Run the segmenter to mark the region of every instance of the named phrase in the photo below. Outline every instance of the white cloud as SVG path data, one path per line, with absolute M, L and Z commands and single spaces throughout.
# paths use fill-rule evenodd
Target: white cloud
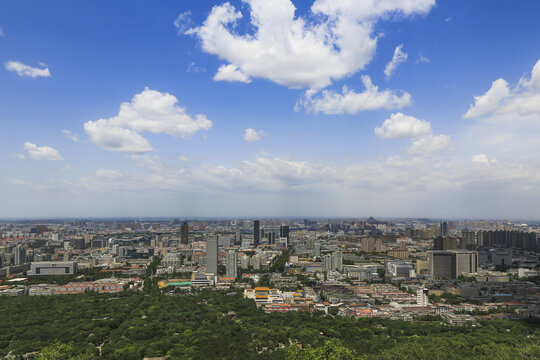
M 471 119 L 483 117 L 488 115 L 507 114 L 518 116 L 540 115 L 540 59 L 535 65 L 532 70 L 530 78 L 523 77 L 513 89 L 510 89 L 508 82 L 503 79 L 498 79 L 493 82 L 490 89 L 483 95 L 473 97 L 476 100 L 463 117 Z
M 195 62 L 192 62 L 188 65 L 187 72 L 197 73 L 206 72 L 206 68 L 202 66 L 197 65 Z
M 430 122 L 418 119 L 412 116 L 405 115 L 402 113 L 393 113 L 388 120 L 387 118 L 380 127 L 375 128 L 374 132 L 378 137 L 388 139 L 414 139 L 413 144 L 406 150 L 409 154 L 418 156 L 434 154 L 453 149 L 454 144 L 449 136 L 445 135 L 433 135 Z
M 9 61 L 4 64 L 7 71 L 16 72 L 19 76 L 24 77 L 29 77 L 33 78 L 40 77 L 50 77 L 51 75 L 48 67 L 40 68 L 35 68 L 18 61 Z
M 240 69 L 235 65 L 230 64 L 228 65 L 221 65 L 218 70 L 213 79 L 216 81 L 241 82 L 248 83 L 252 82 L 250 78 Z
M 361 77 L 365 87 L 364 92 L 358 93 L 344 86 L 341 94 L 328 90 L 324 90 L 320 96 L 313 96 L 310 91 L 306 92 L 305 97 L 296 104 L 296 111 L 302 106 L 309 112 L 317 113 L 321 112 L 327 114 L 344 114 L 342 113 L 354 114 L 363 111 L 382 109 L 390 109 L 401 108 L 411 104 L 411 97 L 409 93 L 386 90 L 379 91 L 378 87 L 373 84 L 369 76 L 365 75 Z
M 14 153 L 16 154 L 12 154 L 12 157 L 22 160 L 25 160 L 26 158 L 26 156 L 24 154 L 20 153 Z
M 315 0 L 309 14 L 304 17 L 295 16 L 295 8 L 291 0 L 244 0 L 250 7 L 250 18 L 254 33 L 240 34 L 232 28 L 244 17 L 232 4 L 226 3 L 214 7 L 202 26 L 189 29 L 185 33 L 197 36 L 201 41 L 203 51 L 213 54 L 226 61 L 245 76 L 239 79 L 263 78 L 291 88 L 304 88 L 321 89 L 331 84 L 333 80 L 339 79 L 363 69 L 372 59 L 377 43 L 377 37 L 372 35 L 374 24 L 381 18 L 389 19 L 388 15 L 397 14 L 404 16 L 427 13 L 435 4 L 435 0 L 385 0 L 351 1 Z
M 481 163 L 488 164 L 495 163 L 496 161 L 495 159 L 491 159 L 485 154 L 477 154 L 479 155 L 474 155 L 471 160 L 473 162 L 477 163 Z
M 97 170 L 95 175 L 100 178 L 111 181 L 116 180 L 122 177 L 122 175 L 119 171 L 111 169 L 101 169 Z
M 398 66 L 402 63 L 406 61 L 408 57 L 407 53 L 403 51 L 403 44 L 399 44 L 395 49 L 392 60 L 388 62 L 385 68 L 384 73 L 386 77 L 387 80 L 391 78 L 397 69 Z
M 24 143 L 24 148 L 27 152 L 28 156 L 29 157 L 36 160 L 48 161 L 52 161 L 63 160 L 63 158 L 58 151 L 48 146 L 41 146 L 41 147 L 29 142 Z
M 480 117 L 495 112 L 500 106 L 501 101 L 506 98 L 510 95 L 510 90 L 507 82 L 503 79 L 498 79 L 493 82 L 490 89 L 483 95 L 474 97 L 475 101 L 474 105 L 471 105 L 464 117 L 470 119 Z
M 143 137 L 133 130 L 116 126 L 110 125 L 107 120 L 102 119 L 94 122 L 90 121 L 84 124 L 85 131 L 89 136 L 91 141 L 105 150 L 126 153 L 142 153 L 152 151 L 153 149 L 149 142 Z
M 187 11 L 182 13 L 175 19 L 174 24 L 177 29 L 179 34 L 181 34 L 188 30 L 192 25 L 193 23 L 191 19 L 191 11 Z
M 418 58 L 415 63 L 417 64 L 422 63 L 430 63 L 430 59 L 422 54 L 420 53 L 418 57 Z
M 143 92 L 135 95 L 130 102 L 121 103 L 119 114 L 115 117 L 85 122 L 84 127 L 92 142 L 106 150 L 127 153 L 144 153 L 153 149 L 149 142 L 139 132 L 163 133 L 182 138 L 187 138 L 202 130 L 209 130 L 213 123 L 204 115 L 199 114 L 193 117 L 187 114 L 184 108 L 178 106 L 178 99 L 173 95 L 145 88 Z
M 177 158 L 179 162 L 183 163 L 184 162 L 188 162 L 189 160 L 189 158 L 188 157 L 183 155 L 179 155 Z
M 252 128 L 247 128 L 245 131 L 244 135 L 243 137 L 245 141 L 250 142 L 255 142 L 259 141 L 264 134 L 264 131 L 260 130 L 258 131 Z
M 5 35 L 5 34 L 2 28 L 0 26 L 0 37 L 4 37 Z
M 189 167 L 182 167 L 177 163 L 168 165 L 157 160 L 152 166 L 137 169 L 132 173 L 119 173 L 115 170 L 100 171 L 78 179 L 67 179 L 61 174 L 51 179 L 21 179 L 16 182 L 23 190 L 12 189 L 33 197 L 32 209 L 45 202 L 48 206 L 42 211 L 62 216 L 69 210 L 81 216 L 125 216 L 127 211 L 134 216 L 154 216 L 157 212 L 195 214 L 199 216 L 244 216 L 255 213 L 264 216 L 349 216 L 353 213 L 362 215 L 453 217 L 500 217 L 502 207 L 508 217 L 530 216 L 535 211 L 540 197 L 537 186 L 540 181 L 540 156 L 519 160 L 506 159 L 486 166 L 470 161 L 470 157 L 459 159 L 431 157 L 404 157 L 398 156 L 358 163 L 304 160 L 285 157 L 272 158 L 259 156 L 232 165 L 193 164 Z M 8 206 L 12 204 L 14 196 L 3 191 L 0 195 L 0 201 Z M 146 203 L 144 213 L 130 213 L 142 202 Z M 254 195 L 266 205 L 262 213 L 258 205 L 253 203 Z M 78 213 L 81 203 L 85 204 L 84 213 Z M 21 197 L 15 197 L 17 202 L 22 202 Z M 58 196 L 59 192 L 70 196 Z M 441 201 L 432 201 L 435 197 Z
M 63 128 L 62 133 L 63 135 L 70 140 L 74 142 L 78 142 L 79 140 L 79 139 L 78 135 L 68 130 L 64 129 Z
M 426 155 L 438 153 L 450 150 L 454 148 L 454 145 L 450 137 L 446 135 L 431 135 L 422 137 L 414 141 L 411 146 L 407 150 L 407 152 L 412 155 Z
M 431 124 L 427 121 L 418 119 L 412 116 L 405 115 L 401 112 L 397 113 L 391 114 L 390 118 L 385 120 L 382 126 L 375 128 L 375 133 L 378 137 L 382 138 L 405 139 L 412 139 L 424 136 L 431 135 Z

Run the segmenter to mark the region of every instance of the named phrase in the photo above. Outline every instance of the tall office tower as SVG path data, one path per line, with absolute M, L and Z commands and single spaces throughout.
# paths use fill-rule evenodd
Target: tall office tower
M 440 221 L 439 232 L 439 236 L 441 236 L 443 237 L 448 235 L 448 223 L 446 221 L 442 221 L 441 223 Z
M 320 242 L 315 242 L 314 247 L 314 253 L 315 257 L 321 257 L 321 247 Z
M 188 244 L 189 231 L 188 224 L 187 222 L 183 222 L 181 226 L 181 243 L 184 244 Z
M 455 279 L 461 275 L 465 274 L 476 273 L 478 269 L 478 254 L 476 251 L 460 250 L 444 250 L 442 251 L 432 251 L 428 252 L 430 275 L 435 279 Z
M 238 246 L 240 246 L 242 242 L 241 233 L 241 232 L 240 228 L 236 228 L 235 239 L 234 244 Z
M 272 229 L 268 230 L 267 230 L 266 234 L 268 239 L 268 243 L 271 244 L 275 244 L 276 242 L 276 231 Z
M 214 275 L 218 275 L 218 240 L 217 236 L 209 236 L 206 241 L 206 265 L 207 273 L 213 273 Z
M 253 227 L 254 245 L 255 247 L 259 245 L 260 241 L 260 222 L 259 220 L 255 220 L 253 223 Z
M 238 255 L 236 251 L 234 250 L 229 250 L 227 254 L 226 263 L 226 275 L 227 277 L 236 278 L 238 273 Z
M 280 238 L 287 238 L 287 242 L 289 239 L 289 226 L 287 225 L 284 225 L 280 226 Z

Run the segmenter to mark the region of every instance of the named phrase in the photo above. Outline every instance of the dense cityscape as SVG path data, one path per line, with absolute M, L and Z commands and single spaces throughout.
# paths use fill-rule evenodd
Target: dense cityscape
M 528 320 L 538 318 L 540 307 L 539 224 L 504 221 L 439 221 L 423 219 L 397 219 L 379 220 L 372 217 L 361 219 L 242 219 L 228 220 L 158 219 L 56 220 L 14 221 L 1 223 L 0 268 L 0 296 L 64 296 L 70 294 L 142 293 L 154 290 L 163 296 L 178 297 L 194 296 L 208 290 L 239 296 L 252 302 L 264 313 L 302 312 L 330 316 L 358 318 L 383 318 L 405 321 L 432 317 L 453 326 L 469 326 L 492 320 Z

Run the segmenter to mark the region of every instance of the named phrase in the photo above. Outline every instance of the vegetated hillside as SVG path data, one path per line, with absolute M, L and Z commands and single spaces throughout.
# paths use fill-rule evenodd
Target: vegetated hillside
M 250 358 L 291 359 L 327 359 L 331 352 L 340 359 L 481 359 L 540 358 L 540 331 L 538 324 L 507 321 L 489 321 L 476 326 L 450 326 L 435 318 L 412 322 L 396 321 L 376 318 L 366 319 L 343 318 L 302 313 L 266 314 L 256 308 L 253 301 L 244 299 L 239 295 L 228 295 L 224 292 L 206 291 L 196 295 L 168 296 L 153 291 L 148 294 L 126 292 L 113 295 L 88 294 L 39 297 L 26 296 L 0 299 L 0 357 L 10 353 L 17 355 L 35 352 L 38 359 L 87 359 L 94 358 L 117 359 L 141 359 L 145 357 L 165 356 L 172 359 Z

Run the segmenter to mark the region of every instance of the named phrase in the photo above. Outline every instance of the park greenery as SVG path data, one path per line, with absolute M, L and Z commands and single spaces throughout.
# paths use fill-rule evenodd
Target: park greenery
M 126 292 L 114 294 L 100 294 L 92 293 L 73 295 L 4 297 L 0 298 L 0 358 L 10 353 L 16 358 L 29 353 L 36 359 L 138 359 L 161 356 L 170 359 L 215 359 L 220 358 L 243 359 L 481 359 L 540 358 L 540 330 L 537 323 L 500 320 L 483 321 L 475 325 L 451 326 L 436 318 L 419 319 L 409 322 L 377 318 L 358 319 L 338 316 L 323 316 L 319 311 L 312 314 L 300 312 L 266 314 L 255 306 L 252 300 L 242 298 L 241 294 L 207 290 L 175 296 L 167 296 L 159 291 L 154 280 L 147 279 L 144 292 Z

